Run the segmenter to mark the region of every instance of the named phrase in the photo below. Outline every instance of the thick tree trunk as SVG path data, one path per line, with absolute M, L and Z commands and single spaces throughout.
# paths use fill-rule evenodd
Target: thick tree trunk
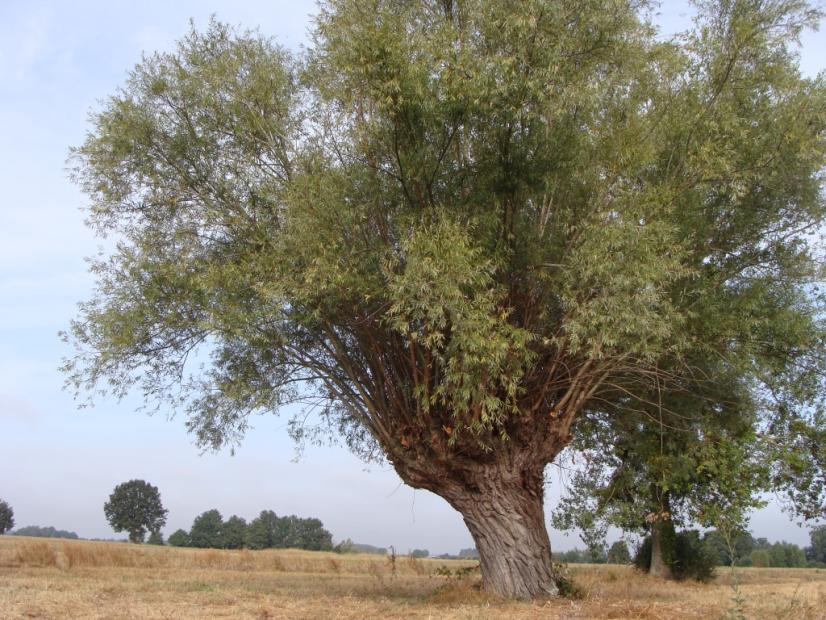
M 665 529 L 670 526 L 670 522 L 666 522 L 663 518 L 659 518 L 652 523 L 651 532 L 651 558 L 649 568 L 649 574 L 654 576 L 669 579 L 673 577 L 671 567 L 664 559 L 663 552 L 663 533 Z
M 461 513 L 479 551 L 483 585 L 486 590 L 506 598 L 528 599 L 555 596 L 559 593 L 552 565 L 550 543 L 544 519 L 542 471 L 509 468 L 499 464 L 492 464 L 472 472 L 467 484 L 449 486 L 435 490 Z

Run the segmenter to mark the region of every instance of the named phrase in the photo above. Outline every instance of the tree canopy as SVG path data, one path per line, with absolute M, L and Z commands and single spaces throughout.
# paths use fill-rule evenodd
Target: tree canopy
M 0 499 L 0 534 L 4 534 L 9 531 L 14 527 L 14 515 L 13 508 L 4 500 Z
M 189 535 L 189 545 L 193 547 L 204 548 L 223 548 L 223 540 L 222 533 L 224 522 L 221 514 L 216 508 L 205 512 L 195 518 L 192 525 Z
M 812 529 L 810 535 L 811 546 L 807 550 L 810 560 L 826 565 L 826 524 L 822 524 Z
M 163 508 L 158 488 L 142 480 L 135 479 L 117 485 L 104 504 L 104 513 L 112 528 L 117 532 L 128 531 L 130 543 L 142 543 L 147 532 L 156 533 L 163 527 L 166 521 L 167 510 Z
M 800 76 L 794 44 L 804 28 L 815 26 L 820 14 L 801 0 L 702 0 L 694 29 L 665 41 L 657 35 L 647 2 L 543 0 L 332 0 L 321 5 L 309 51 L 296 56 L 262 35 L 214 23 L 204 32 L 191 31 L 173 52 L 149 56 L 132 71 L 125 85 L 94 114 L 88 139 L 72 153 L 74 176 L 90 197 L 89 223 L 118 242 L 113 255 L 93 262 L 97 293 L 83 305 L 70 333 L 78 353 L 66 363 L 69 381 L 82 391 L 140 389 L 148 401 L 183 409 L 199 443 L 216 448 L 241 440 L 251 415 L 304 403 L 291 428 L 299 440 L 316 430 L 330 431 L 363 457 L 383 455 L 407 484 L 436 492 L 462 513 L 479 550 L 485 587 L 505 596 L 530 597 L 557 593 L 542 510 L 544 468 L 577 436 L 594 443 L 593 422 L 605 417 L 626 439 L 642 430 L 625 419 L 696 392 L 707 402 L 691 428 L 697 438 L 729 408 L 728 387 L 750 430 L 779 449 L 800 448 L 798 463 L 780 462 L 771 474 L 815 515 L 824 511 L 822 381 L 823 338 L 819 230 L 824 214 L 826 83 Z M 663 424 L 664 432 L 677 436 L 685 430 Z

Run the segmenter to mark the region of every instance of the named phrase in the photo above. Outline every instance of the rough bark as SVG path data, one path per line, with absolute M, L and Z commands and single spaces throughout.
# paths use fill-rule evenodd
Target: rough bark
M 438 480 L 432 478 L 422 485 L 446 499 L 462 515 L 479 551 L 483 588 L 505 598 L 528 599 L 556 596 L 559 592 L 552 564 L 550 543 L 544 519 L 542 466 L 522 466 L 497 462 L 483 464 L 464 470 L 460 474 Z
M 649 568 L 649 574 L 658 577 L 669 579 L 673 577 L 671 566 L 665 561 L 663 551 L 663 534 L 665 529 L 670 526 L 670 522 L 666 522 L 662 517 L 652 523 L 651 532 L 651 558 Z

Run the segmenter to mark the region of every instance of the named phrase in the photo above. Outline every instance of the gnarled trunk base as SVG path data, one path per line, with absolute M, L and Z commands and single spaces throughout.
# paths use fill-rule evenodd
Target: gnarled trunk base
M 550 542 L 544 520 L 542 471 L 510 471 L 505 467 L 489 465 L 473 472 L 470 484 L 458 488 L 452 485 L 440 494 L 461 513 L 479 551 L 483 585 L 486 590 L 506 598 L 529 599 L 557 596 L 559 592 L 552 566 Z

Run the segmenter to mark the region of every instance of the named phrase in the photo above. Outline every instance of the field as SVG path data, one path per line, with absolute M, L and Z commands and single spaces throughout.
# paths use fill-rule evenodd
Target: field
M 456 576 L 457 570 L 476 565 L 472 562 L 425 560 L 398 557 L 394 565 L 386 557 L 278 550 L 258 551 L 223 551 L 134 546 L 123 543 L 87 542 L 0 536 L 0 618 L 123 618 L 182 619 L 209 618 L 300 619 L 421 618 L 444 619 L 615 618 L 713 618 L 740 617 L 803 620 L 826 619 L 826 570 L 802 569 L 738 569 L 738 587 L 733 589 L 730 572 L 722 569 L 713 584 L 663 582 L 622 566 L 579 565 L 571 568 L 571 575 L 582 592 L 582 598 L 533 603 L 501 602 L 478 591 L 479 575 Z

